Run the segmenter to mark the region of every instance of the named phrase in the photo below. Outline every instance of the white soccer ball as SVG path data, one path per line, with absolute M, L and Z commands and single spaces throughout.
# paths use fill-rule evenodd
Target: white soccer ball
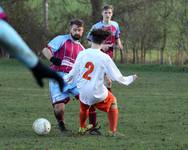
M 43 118 L 38 118 L 40 119 L 35 120 L 33 124 L 33 129 L 36 134 L 41 135 L 45 135 L 49 133 L 51 129 L 51 125 L 49 121 L 47 119 Z

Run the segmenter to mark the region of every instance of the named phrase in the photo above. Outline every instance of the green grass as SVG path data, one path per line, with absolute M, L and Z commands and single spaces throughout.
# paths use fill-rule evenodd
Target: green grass
M 119 108 L 119 123 L 118 128 L 119 132 L 124 133 L 126 137 L 89 136 L 91 135 L 81 136 L 77 135 L 79 124 L 79 120 L 78 116 L 79 112 L 79 106 L 77 101 L 72 101 L 67 105 L 66 110 L 65 118 L 69 128 L 73 130 L 74 134 L 63 134 L 57 129 L 55 120 L 49 97 L 48 86 L 47 80 L 45 80 L 45 88 L 42 89 L 37 86 L 29 71 L 26 69 L 15 60 L 1 60 L 0 61 L 0 150 L 31 150 L 74 150 L 116 150 L 184 150 L 188 149 L 188 111 L 187 113 L 188 107 L 188 75 L 186 69 L 181 69 L 175 66 L 171 67 L 167 66 L 159 66 L 155 65 L 151 66 L 147 65 L 119 65 L 122 72 L 127 75 L 133 73 L 137 73 L 140 79 L 130 86 L 129 87 L 125 87 L 116 83 L 113 84 L 113 91 L 118 100 Z M 52 123 L 52 129 L 49 135 L 45 136 L 37 136 L 32 129 L 32 124 L 34 120 L 41 117 L 45 117 Z M 107 131 L 107 117 L 105 113 L 98 111 L 98 116 L 97 120 L 101 123 L 102 127 L 101 132 L 104 133 Z

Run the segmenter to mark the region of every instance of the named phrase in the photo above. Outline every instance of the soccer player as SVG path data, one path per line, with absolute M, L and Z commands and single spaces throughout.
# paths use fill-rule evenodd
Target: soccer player
M 38 58 L 27 45 L 18 34 L 6 21 L 6 15 L 3 10 L 1 6 L 0 7 L 0 47 L 4 48 L 4 50 L 8 51 L 10 54 L 14 56 L 20 61 L 29 69 L 31 70 L 37 82 L 41 87 L 43 86 L 43 82 L 42 79 L 45 78 L 51 78 L 57 81 L 58 86 L 59 84 L 60 90 L 63 90 L 63 79 L 55 72 L 41 63 Z
M 59 73 L 62 77 L 67 74 L 71 70 L 76 58 L 80 51 L 84 50 L 84 48 L 79 41 L 83 34 L 84 28 L 84 24 L 83 20 L 75 19 L 70 21 L 70 33 L 65 35 L 60 35 L 51 40 L 47 45 L 42 51 L 45 57 L 52 63 L 51 68 Z M 65 131 L 67 130 L 65 126 L 64 119 L 65 104 L 69 103 L 70 98 L 70 94 L 74 96 L 77 99 L 79 99 L 79 92 L 76 86 L 76 84 L 65 85 L 64 91 L 62 93 L 57 87 L 57 83 L 53 82 L 53 80 L 51 80 L 49 84 L 51 98 L 55 116 L 57 120 L 59 127 L 61 131 Z M 96 121 L 96 115 L 91 113 L 90 118 L 92 117 L 92 120 Z
M 109 123 L 110 129 L 109 133 L 112 135 L 116 135 L 118 119 L 118 110 L 116 98 L 113 95 L 106 87 L 104 84 L 104 76 L 107 75 L 111 80 L 116 81 L 121 84 L 128 85 L 132 83 L 138 76 L 134 75 L 124 77 L 114 63 L 110 56 L 106 54 L 101 51 L 102 44 L 111 34 L 110 32 L 103 29 L 93 29 L 90 34 L 92 37 L 92 43 L 91 48 L 85 50 L 79 53 L 79 54 L 72 69 L 69 74 L 64 77 L 65 81 L 69 83 L 77 83 L 77 87 L 79 88 L 80 94 L 80 125 L 79 132 L 83 134 L 87 131 L 86 120 L 88 115 L 88 111 L 90 107 L 95 107 L 102 111 L 107 112 L 108 116 Z
M 87 36 L 88 41 L 92 41 L 92 37 L 91 34 L 90 34 L 93 29 L 105 29 L 111 32 L 112 34 L 104 41 L 102 46 L 101 49 L 103 52 L 107 54 L 113 59 L 113 53 L 116 42 L 120 50 L 124 57 L 124 54 L 125 56 L 122 43 L 120 37 L 120 31 L 118 23 L 114 21 L 112 21 L 113 11 L 114 10 L 112 5 L 105 5 L 102 10 L 102 20 L 93 25 L 89 32 Z M 105 77 L 105 86 L 107 86 L 108 90 L 111 91 L 112 83 L 110 79 L 106 76 Z M 91 107 L 90 109 L 94 111 L 92 113 L 96 115 L 96 113 L 95 109 Z M 91 119 L 90 122 L 91 123 L 94 125 L 94 122 L 93 124 Z
M 102 10 L 102 21 L 100 21 L 93 25 L 89 32 L 87 36 L 87 38 L 90 42 L 92 39 L 90 34 L 93 29 L 105 29 L 111 32 L 112 33 L 104 42 L 102 47 L 102 51 L 109 55 L 112 59 L 113 57 L 113 53 L 115 44 L 117 43 L 118 46 L 121 51 L 121 52 L 124 56 L 123 46 L 120 37 L 120 31 L 119 26 L 117 22 L 111 20 L 113 15 L 113 10 L 114 10 L 112 5 L 105 5 Z

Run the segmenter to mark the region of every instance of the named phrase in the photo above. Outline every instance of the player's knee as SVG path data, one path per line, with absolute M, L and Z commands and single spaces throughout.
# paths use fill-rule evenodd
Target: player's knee
M 79 95 L 77 95 L 75 96 L 76 100 L 79 100 Z
M 114 109 L 118 108 L 117 104 L 117 100 L 116 97 L 113 103 L 112 103 L 110 108 L 113 109 Z
M 63 112 L 65 108 L 65 104 L 63 103 L 59 103 L 54 105 L 54 109 L 55 113 L 59 113 Z
M 95 106 L 94 108 L 93 106 L 89 108 L 89 112 L 91 113 L 96 111 Z

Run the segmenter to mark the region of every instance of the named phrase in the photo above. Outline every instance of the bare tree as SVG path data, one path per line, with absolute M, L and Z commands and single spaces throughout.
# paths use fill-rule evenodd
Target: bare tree
M 168 19 L 172 12 L 173 6 L 172 8 L 173 2 L 172 0 L 168 1 L 165 1 L 161 0 L 160 2 L 159 0 L 158 8 L 162 8 L 160 9 L 158 9 L 158 13 L 161 19 L 161 25 L 162 29 L 161 27 L 162 30 L 161 35 L 162 33 L 161 37 L 161 41 L 160 54 L 160 58 L 159 63 L 162 64 L 164 63 L 164 51 L 166 47 L 167 40 L 168 28 Z
M 103 0 L 90 0 L 92 8 L 92 14 L 91 15 L 93 24 L 94 23 L 96 22 L 100 19 L 101 15 L 101 7 L 103 3 Z
M 43 2 L 44 8 L 44 26 L 45 32 L 48 32 L 49 27 L 48 18 L 48 9 L 49 3 L 48 5 L 48 0 L 44 0 Z
M 178 30 L 176 42 L 176 50 L 177 48 L 176 57 L 176 63 L 179 64 L 183 64 L 188 62 L 188 58 L 187 60 L 184 60 L 183 55 L 184 52 L 188 57 L 188 41 L 187 43 L 188 35 L 188 12 L 187 14 L 188 10 L 188 1 L 186 0 L 181 0 L 180 3 L 180 8 L 182 9 L 177 8 L 176 12 L 178 20 Z

